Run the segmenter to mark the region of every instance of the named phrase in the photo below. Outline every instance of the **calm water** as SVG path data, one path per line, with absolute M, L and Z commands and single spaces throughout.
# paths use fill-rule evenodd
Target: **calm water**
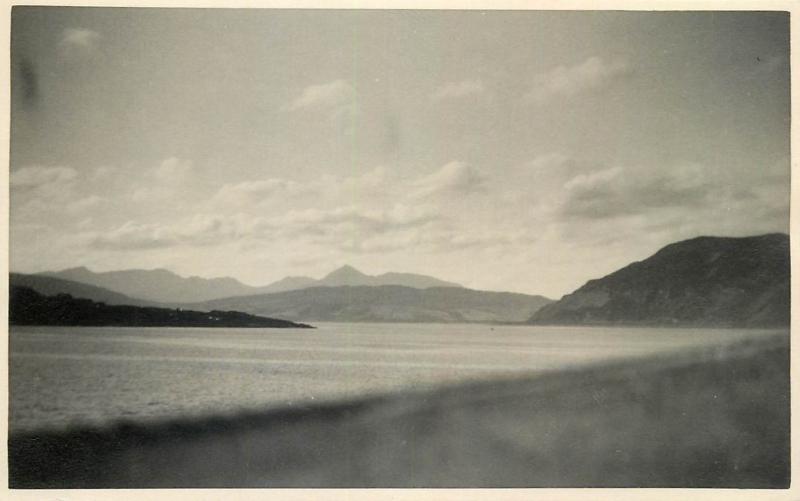
M 275 407 L 347 398 L 402 389 L 419 389 L 446 383 L 550 370 L 616 358 L 626 358 L 733 341 L 747 337 L 767 335 L 774 331 L 740 330 L 546 327 L 421 324 L 339 324 L 319 324 L 317 330 L 259 329 L 110 328 L 14 327 L 10 334 L 10 426 L 14 430 L 161 417 L 229 413 L 244 409 Z

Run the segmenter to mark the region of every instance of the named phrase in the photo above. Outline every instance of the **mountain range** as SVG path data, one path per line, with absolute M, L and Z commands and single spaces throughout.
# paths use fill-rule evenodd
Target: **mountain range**
M 397 273 L 369 276 L 347 265 L 318 280 L 306 277 L 289 277 L 264 287 L 251 287 L 231 278 L 205 279 L 196 277 L 184 278 L 166 270 L 132 270 L 96 273 L 80 268 L 38 275 L 10 274 L 11 285 L 28 287 L 43 295 L 66 294 L 112 305 L 157 306 L 201 310 L 235 310 L 249 314 L 305 321 L 439 322 L 499 322 L 566 325 L 637 325 L 759 327 L 788 326 L 790 321 L 790 259 L 789 236 L 785 234 L 769 234 L 752 237 L 699 237 L 668 245 L 646 259 L 626 266 L 604 277 L 593 280 L 555 302 L 542 296 L 472 290 L 428 276 Z
M 538 310 L 529 321 L 536 324 L 610 324 L 747 327 L 788 326 L 790 321 L 790 259 L 789 236 L 785 234 L 768 234 L 759 236 L 738 238 L 700 237 L 668 245 L 643 261 L 633 263 L 600 279 L 591 280 L 574 292 Z
M 277 293 L 234 297 L 210 301 L 191 306 L 198 309 L 235 310 L 252 314 L 306 321 L 393 322 L 522 322 L 552 300 L 541 296 L 501 292 L 481 291 L 455 287 L 431 287 L 423 289 L 397 285 L 342 285 L 315 287 Z
M 12 287 L 26 287 L 46 296 L 65 294 L 111 305 L 126 305 L 192 309 L 200 311 L 221 310 L 294 320 L 405 322 L 522 322 L 551 300 L 540 296 L 499 292 L 479 291 L 458 287 L 432 287 L 423 289 L 399 285 L 355 285 L 319 286 L 274 293 L 230 297 L 201 302 L 159 302 L 142 300 L 95 286 L 49 276 L 12 273 L 9 280 Z M 355 274 L 345 269 L 345 273 L 335 274 L 332 283 L 342 283 Z
M 367 275 L 350 266 L 346 265 L 318 280 L 301 276 L 287 277 L 271 284 L 259 287 L 251 286 L 229 277 L 219 278 L 183 277 L 165 269 L 143 270 L 137 269 L 101 272 L 94 272 L 85 267 L 71 268 L 56 272 L 45 272 L 37 275 L 51 277 L 99 287 L 140 300 L 158 303 L 194 303 L 229 297 L 280 292 L 318 286 L 366 286 L 397 285 L 422 289 L 432 287 L 461 287 L 461 285 L 427 276 L 408 273 L 387 273 L 376 276 Z

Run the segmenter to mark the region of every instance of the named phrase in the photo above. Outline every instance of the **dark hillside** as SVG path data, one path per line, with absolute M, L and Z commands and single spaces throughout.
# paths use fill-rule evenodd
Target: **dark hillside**
M 788 326 L 790 317 L 790 267 L 789 236 L 784 234 L 769 234 L 762 236 L 739 238 L 701 237 L 668 245 L 649 258 L 629 265 L 605 277 L 587 282 L 583 287 L 538 311 L 531 319 L 532 324 L 634 324 L 750 327 L 761 326 Z
M 10 325 L 106 326 L 169 327 L 309 327 L 305 325 L 277 319 L 254 316 L 234 311 L 216 311 L 204 312 L 162 308 L 121 305 L 108 305 L 87 299 L 78 299 L 66 294 L 51 296 L 44 296 L 28 287 L 12 286 L 10 291 L 9 320 Z

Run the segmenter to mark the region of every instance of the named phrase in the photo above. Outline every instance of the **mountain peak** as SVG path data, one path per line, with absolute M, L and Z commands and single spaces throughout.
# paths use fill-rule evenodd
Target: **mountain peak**
M 341 267 L 331 272 L 322 279 L 324 280 L 334 278 L 357 278 L 366 277 L 367 275 L 361 272 L 355 268 L 347 264 L 346 264 Z
M 80 272 L 81 273 L 87 273 L 87 272 L 91 273 L 91 270 L 85 266 L 78 266 L 76 267 L 68 268 L 60 271 L 62 272 L 59 273 L 65 273 L 69 272 L 76 273 Z

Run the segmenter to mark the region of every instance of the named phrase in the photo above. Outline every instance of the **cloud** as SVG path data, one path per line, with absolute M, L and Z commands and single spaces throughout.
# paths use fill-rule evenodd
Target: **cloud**
M 450 82 L 437 89 L 431 96 L 432 100 L 437 101 L 462 98 L 483 93 L 485 90 L 483 83 L 478 80 L 465 80 L 458 82 Z
M 439 216 L 427 208 L 398 203 L 390 207 L 379 209 L 367 209 L 356 206 L 342 206 L 331 209 L 316 209 L 294 210 L 265 222 L 262 227 L 263 232 L 268 231 L 273 242 L 277 239 L 307 248 L 328 252 L 335 251 L 353 253 L 388 251 L 399 245 L 406 245 L 416 232 L 427 233 L 429 227 L 438 221 Z
M 396 204 L 388 209 L 366 209 L 356 206 L 347 206 L 326 210 L 322 210 L 314 208 L 290 211 L 285 215 L 270 221 L 274 227 L 285 229 L 294 234 L 319 235 L 346 232 L 355 232 L 369 234 L 390 232 L 398 229 L 419 226 L 433 220 L 436 216 L 425 208 L 408 206 L 403 204 Z
M 576 193 L 589 193 L 600 190 L 607 190 L 612 184 L 622 176 L 622 170 L 619 166 L 607 169 L 584 174 L 580 174 L 569 180 L 564 184 L 564 188 L 569 192 Z
M 102 36 L 97 32 L 92 30 L 81 28 L 67 28 L 63 30 L 60 42 L 61 46 L 67 51 L 82 50 L 88 50 L 94 48 Z
M 153 171 L 153 175 L 156 181 L 164 183 L 179 183 L 188 178 L 192 171 L 192 163 L 189 161 L 181 160 L 175 157 L 171 157 L 166 159 L 158 166 Z
M 697 209 L 708 205 L 712 197 L 718 194 L 706 167 L 699 164 L 686 164 L 655 173 L 641 169 L 624 169 L 619 166 L 586 174 L 579 174 L 564 184 L 565 197 L 562 208 L 562 215 L 573 218 L 588 219 L 600 219 L 636 215 L 657 209 L 673 208 L 690 209 Z
M 526 229 L 509 231 L 475 226 L 470 224 L 462 225 L 438 217 L 416 225 L 394 229 L 386 232 L 370 234 L 353 234 L 337 241 L 339 249 L 352 253 L 385 253 L 396 252 L 407 253 L 410 248 L 416 253 L 439 254 L 450 254 L 466 250 L 495 251 L 501 249 L 508 249 L 515 246 L 528 246 L 538 238 Z
M 355 206 L 344 206 L 326 210 L 314 208 L 290 211 L 282 215 L 269 218 L 238 213 L 233 215 L 200 214 L 174 222 L 149 223 L 136 221 L 128 221 L 107 231 L 90 231 L 82 233 L 80 237 L 84 245 L 92 249 L 122 251 L 160 249 L 179 246 L 198 247 L 218 246 L 236 242 L 284 242 L 291 245 L 312 244 L 327 249 L 352 247 L 354 241 L 361 242 L 383 236 L 392 236 L 409 229 L 421 227 L 435 220 L 437 216 L 424 208 L 397 204 L 384 209 L 366 209 Z
M 178 246 L 209 246 L 220 245 L 255 235 L 259 230 L 260 218 L 252 218 L 239 214 L 232 216 L 226 216 L 211 214 L 200 214 L 174 223 L 142 223 L 134 221 L 128 221 L 117 227 L 105 232 L 86 232 L 80 236 L 89 248 L 120 251 L 157 249 Z
M 476 192 L 483 191 L 485 184 L 485 177 L 475 169 L 467 164 L 459 161 L 451 161 L 435 172 L 421 178 L 412 183 L 412 197 L 423 198 L 451 194 L 463 195 Z
M 87 234 L 89 246 L 96 249 L 109 250 L 141 250 L 161 248 L 170 246 L 176 243 L 174 235 L 170 229 L 159 224 L 143 224 L 132 221 L 128 221 L 122 225 L 107 232 L 102 233 L 94 232 Z
M 142 203 L 154 203 L 166 201 L 180 201 L 188 193 L 187 184 L 193 181 L 193 169 L 191 161 L 171 157 L 164 160 L 160 164 L 148 171 L 144 177 L 144 182 L 133 190 L 131 197 L 134 201 Z
M 110 166 L 101 166 L 94 169 L 90 176 L 90 180 L 94 182 L 106 183 L 114 180 L 114 179 L 118 174 L 118 169 Z
M 774 166 L 735 175 L 726 170 L 712 169 L 700 163 L 683 163 L 656 170 L 618 166 L 575 176 L 564 184 L 561 202 L 554 214 L 557 221 L 570 223 L 574 231 L 585 233 L 596 229 L 599 233 L 616 232 L 621 239 L 627 232 L 662 232 L 667 238 L 678 239 L 696 234 L 719 233 L 741 234 L 745 232 L 787 231 L 790 201 L 788 185 L 789 178 L 788 163 L 779 163 Z
M 325 84 L 312 85 L 305 88 L 300 96 L 293 100 L 286 109 L 292 111 L 309 108 L 326 108 L 339 107 L 353 101 L 355 97 L 355 89 L 347 82 L 343 80 L 336 80 Z
M 302 186 L 298 183 L 290 180 L 274 179 L 254 180 L 231 184 L 227 184 L 221 187 L 211 200 L 212 204 L 222 208 L 241 208 L 256 207 L 262 203 L 281 196 L 290 195 L 295 195 L 302 191 Z
M 66 183 L 74 180 L 78 175 L 77 171 L 70 167 L 25 166 L 11 173 L 10 178 L 10 184 L 12 188 L 35 188 L 49 185 Z
M 551 152 L 536 156 L 534 159 L 527 163 L 527 165 L 531 170 L 538 171 L 545 171 L 555 169 L 560 169 L 569 162 L 571 162 L 572 158 L 560 152 Z
M 617 81 L 632 74 L 633 70 L 627 61 L 623 59 L 616 59 L 612 61 L 605 61 L 598 57 L 591 57 L 586 60 L 573 66 L 561 66 L 535 76 L 533 86 L 524 96 L 525 101 L 538 105 L 543 105 L 556 98 L 566 98 L 608 87 Z
M 45 218 L 59 218 L 66 214 L 63 208 L 74 202 L 78 185 L 78 173 L 74 168 L 66 167 L 26 166 L 12 172 L 10 176 L 11 214 L 12 219 L 16 222 L 23 220 L 30 221 L 40 221 Z
M 70 203 L 65 208 L 71 213 L 78 214 L 90 211 L 96 210 L 101 207 L 106 205 L 109 203 L 109 199 L 96 195 L 91 195 Z

